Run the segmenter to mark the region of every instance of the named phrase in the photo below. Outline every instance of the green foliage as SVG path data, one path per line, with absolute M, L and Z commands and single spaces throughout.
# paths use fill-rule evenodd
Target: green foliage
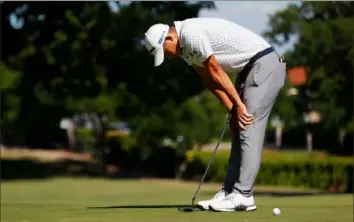
M 289 186 L 299 186 L 309 188 L 314 188 L 326 191 L 339 192 L 353 192 L 353 188 L 351 182 L 353 179 L 353 171 L 352 158 L 336 157 L 324 156 L 320 154 L 314 155 L 292 155 L 285 152 L 284 154 L 271 152 L 265 152 L 263 156 L 262 164 L 255 184 L 262 185 Z M 211 152 L 188 152 L 189 160 L 190 161 L 185 174 L 185 178 L 199 178 L 202 174 L 211 156 Z M 223 151 L 218 153 L 211 167 L 206 180 L 217 182 L 223 182 L 227 170 L 229 153 L 228 151 Z
M 21 73 L 17 71 L 13 70 L 8 67 L 1 61 L 0 62 L 0 69 L 1 75 L 0 88 L 0 92 L 3 92 L 7 90 L 15 89 L 17 86 L 19 82 L 20 76 L 21 78 Z
M 47 3 L 43 4 L 32 2 L 3 2 L 1 15 L 2 27 L 2 49 L 3 63 L 0 68 L 5 74 L 1 83 L 3 118 L 16 123 L 16 127 L 24 136 L 23 141 L 31 139 L 33 134 L 47 133 L 52 138 L 57 138 L 53 134 L 61 118 L 75 113 L 92 112 L 108 114 L 109 119 L 127 121 L 133 126 L 132 141 L 139 141 L 139 147 L 152 150 L 160 146 L 165 137 L 175 140 L 182 135 L 185 139 L 184 149 L 207 143 L 219 134 L 225 117 L 223 107 L 212 94 L 204 92 L 199 76 L 181 60 L 169 61 L 159 68 L 153 68 L 152 58 L 141 43 L 144 31 L 151 25 L 157 22 L 169 23 L 173 21 L 197 16 L 200 10 L 214 8 L 213 2 L 132 2 L 127 6 L 121 6 L 119 12 L 112 12 L 106 2 Z M 266 35 L 272 42 L 282 44 L 293 35 L 300 37 L 293 50 L 287 53 L 288 68 L 299 65 L 310 66 L 309 82 L 299 90 L 299 96 L 290 99 L 286 94 L 290 86 L 288 82 L 281 92 L 274 109 L 273 115 L 278 115 L 285 120 L 301 123 L 302 114 L 308 102 L 323 113 L 324 127 L 335 128 L 352 129 L 354 124 L 352 116 L 352 100 L 353 77 L 352 61 L 354 57 L 352 3 L 332 2 L 321 3 L 303 2 L 298 5 L 291 5 L 286 9 L 270 17 L 270 28 Z M 22 23 L 17 27 L 12 27 L 8 19 L 10 15 L 14 16 Z
M 76 128 L 75 131 L 76 136 L 81 139 L 89 141 L 94 140 L 94 136 L 92 131 L 88 129 L 84 128 Z
M 195 145 L 199 146 L 199 147 L 208 143 L 219 134 L 225 122 L 226 114 L 224 106 L 220 102 L 211 92 L 206 90 L 201 93 L 197 95 L 192 97 L 186 101 L 181 105 L 181 117 L 179 121 L 178 126 L 180 132 L 185 138 L 184 146 L 189 148 Z
M 1 61 L 0 62 L 0 71 L 1 75 L 0 77 L 0 81 L 1 107 L 2 111 L 1 116 L 1 120 L 4 121 L 14 121 L 18 118 L 19 110 L 19 106 L 21 101 L 21 97 L 20 96 L 16 94 L 16 89 L 20 83 L 20 81 L 22 73 L 11 69 L 5 64 Z
M 215 136 L 219 134 L 224 124 L 226 116 L 225 109 L 218 99 L 210 92 L 204 89 L 204 91 L 188 99 L 179 106 L 170 100 L 161 106 L 154 109 L 146 115 L 136 117 L 132 118 L 133 132 L 133 136 L 137 142 L 139 140 L 139 146 L 144 147 L 162 146 L 161 145 L 164 139 L 170 139 L 175 143 L 175 147 L 182 151 L 193 148 L 195 145 L 199 147 L 210 142 Z M 182 136 L 184 141 L 177 141 Z
M 303 112 L 308 108 L 318 110 L 322 113 L 323 126 L 326 128 L 340 128 L 349 130 L 349 126 L 353 125 L 353 117 L 352 119 L 353 108 L 352 103 L 353 99 L 353 95 L 352 91 L 353 87 L 354 35 L 354 18 L 353 14 L 354 4 L 350 2 L 302 2 L 300 4 L 294 5 L 290 5 L 285 9 L 270 16 L 269 25 L 269 30 L 265 32 L 265 36 L 269 38 L 275 44 L 282 44 L 287 42 L 290 36 L 297 36 L 298 40 L 295 44 L 294 49 L 286 53 L 289 68 L 296 66 L 306 66 L 310 68 L 308 77 L 308 81 L 304 87 L 300 88 L 302 91 L 297 99 L 297 109 Z
M 126 152 L 132 149 L 132 147 L 136 146 L 137 145 L 135 140 L 134 137 L 128 136 L 111 136 L 107 138 L 106 139 L 106 144 L 114 149 L 121 149 Z
M 3 36 L 2 41 L 7 42 L 15 41 L 17 45 L 11 44 L 3 44 L 3 55 L 5 64 L 15 70 L 19 70 L 22 75 L 17 78 L 21 84 L 12 87 L 21 100 L 17 101 L 16 115 L 8 114 L 19 126 L 24 125 L 24 135 L 34 132 L 33 127 L 48 129 L 58 125 L 60 118 L 76 113 L 87 112 L 106 113 L 111 120 L 118 119 L 130 122 L 135 128 L 133 137 L 141 141 L 141 146 L 148 146 L 152 148 L 165 137 L 176 137 L 177 131 L 174 127 L 178 121 L 178 105 L 190 97 L 199 93 L 202 89 L 198 76 L 181 60 L 174 63 L 168 62 L 161 69 L 154 69 L 151 57 L 141 43 L 144 31 L 155 22 L 170 22 L 196 16 L 201 8 L 214 8 L 213 2 L 197 2 L 190 4 L 183 2 L 133 2 L 127 7 L 121 6 L 119 12 L 112 12 L 106 2 L 83 2 L 58 4 L 54 2 L 44 4 L 16 2 L 4 2 L 2 6 Z M 18 20 L 24 23 L 17 28 L 13 28 L 7 19 L 9 15 L 16 16 Z M 10 106 L 5 106 L 5 113 L 11 113 Z M 15 103 L 15 99 L 10 98 L 6 103 Z M 9 82 L 11 75 L 7 75 L 7 81 L 1 84 Z
M 88 129 L 79 127 L 80 128 L 75 128 L 75 137 L 78 143 L 76 147 L 75 148 L 76 150 L 74 151 L 81 151 L 87 153 L 92 153 L 94 150 L 95 136 L 93 131 Z

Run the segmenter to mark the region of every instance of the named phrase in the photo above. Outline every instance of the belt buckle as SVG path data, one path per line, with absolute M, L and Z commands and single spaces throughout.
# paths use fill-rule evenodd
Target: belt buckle
M 281 63 L 285 63 L 285 59 L 284 56 L 280 56 L 279 59 L 280 64 Z

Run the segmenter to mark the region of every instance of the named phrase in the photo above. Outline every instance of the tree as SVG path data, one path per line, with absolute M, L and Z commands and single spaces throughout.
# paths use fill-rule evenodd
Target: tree
M 5 65 L 1 60 L 0 63 L 0 74 L 1 72 L 0 81 L 0 89 L 1 117 L 1 121 L 7 122 L 11 122 L 17 119 L 18 118 L 19 106 L 18 106 L 21 100 L 20 96 L 16 95 L 15 90 L 19 83 L 19 81 L 21 77 L 21 72 L 16 71 L 11 69 Z
M 178 124 L 179 131 L 182 132 L 185 139 L 185 148 L 190 149 L 197 145 L 198 150 L 204 145 L 209 143 L 220 134 L 225 121 L 227 112 L 224 107 L 215 96 L 207 90 L 205 90 L 197 95 L 192 97 L 184 102 L 181 107 L 181 112 L 180 121 Z
M 269 38 L 274 44 L 283 44 L 289 40 L 291 36 L 297 36 L 298 39 L 294 46 L 294 49 L 287 52 L 288 67 L 301 66 L 309 66 L 308 81 L 304 87 L 302 88 L 299 106 L 306 107 L 307 110 L 299 110 L 299 113 L 310 110 L 317 110 L 321 112 L 322 116 L 322 120 L 321 127 L 328 130 L 333 129 L 349 130 L 354 121 L 352 116 L 353 110 L 352 102 L 353 100 L 353 81 L 354 41 L 354 4 L 351 2 L 303 2 L 299 4 L 291 4 L 284 10 L 276 13 L 270 17 L 269 24 L 269 30 L 265 32 L 265 36 Z
M 179 122 L 176 124 L 179 134 L 183 136 L 183 140 L 179 146 L 179 150 L 183 152 L 184 151 L 192 149 L 199 151 L 201 150 L 203 145 L 210 143 L 213 139 L 218 137 L 221 131 L 224 126 L 227 112 L 225 112 L 225 108 L 219 100 L 208 90 L 204 90 L 199 94 L 190 98 L 183 103 L 181 107 L 180 114 Z M 179 167 L 177 174 L 177 178 L 181 178 L 183 175 L 189 162 L 187 157 Z
M 146 138 L 149 142 L 161 140 L 164 133 L 169 134 L 170 117 L 163 113 L 169 113 L 189 97 L 199 93 L 202 89 L 198 76 L 182 61 L 169 61 L 162 67 L 156 69 L 152 67 L 152 60 L 141 43 L 144 31 L 155 22 L 164 22 L 169 23 L 173 21 L 197 16 L 198 11 L 202 8 L 213 8 L 213 2 L 133 2 L 128 6 L 121 6 L 119 12 L 113 12 L 105 2 L 56 3 L 52 2 L 45 3 L 27 2 L 3 2 L 1 9 L 3 35 L 2 42 L 4 63 L 12 69 L 21 71 L 22 75 L 19 80 L 19 85 L 14 89 L 21 99 L 16 120 L 16 124 L 23 127 L 24 134 L 29 138 L 34 138 L 33 134 L 51 133 L 53 129 L 58 127 L 59 120 L 63 117 L 78 112 L 88 112 L 109 113 L 112 118 L 122 119 L 133 123 L 137 133 L 137 139 L 144 141 L 144 135 L 152 135 Z M 163 122 L 168 124 L 161 124 L 148 118 L 156 116 Z M 10 17 L 14 17 L 18 22 L 18 26 L 11 24 Z M 141 122 L 149 123 L 147 128 L 142 126 Z M 155 134 L 149 131 L 156 127 Z M 17 44 L 7 44 L 14 40 Z

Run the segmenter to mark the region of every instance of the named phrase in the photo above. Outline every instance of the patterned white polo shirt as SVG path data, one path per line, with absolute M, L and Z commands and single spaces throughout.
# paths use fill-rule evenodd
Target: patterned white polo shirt
M 243 27 L 227 20 L 216 18 L 193 18 L 175 22 L 176 29 L 179 36 L 179 43 L 182 50 L 182 58 L 190 65 L 194 64 L 198 66 L 203 66 L 203 62 L 212 55 L 214 55 L 218 63 L 227 74 L 238 74 L 251 58 L 255 54 L 271 46 L 269 43 L 265 41 L 262 37 Z

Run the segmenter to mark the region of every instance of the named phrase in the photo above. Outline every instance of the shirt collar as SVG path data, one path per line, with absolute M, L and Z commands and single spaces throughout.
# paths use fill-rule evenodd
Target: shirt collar
M 174 23 L 178 37 L 180 37 L 181 28 L 183 24 L 183 21 L 174 21 Z

